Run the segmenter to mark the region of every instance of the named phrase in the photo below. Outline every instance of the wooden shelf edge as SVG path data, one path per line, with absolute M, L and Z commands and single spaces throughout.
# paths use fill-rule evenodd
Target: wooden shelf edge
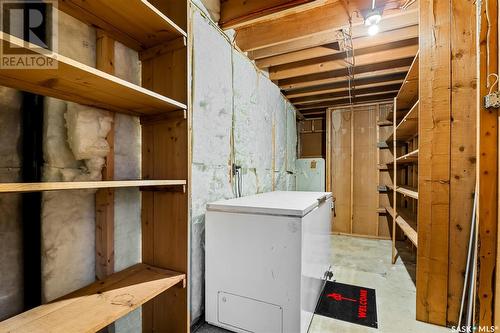
M 45 54 L 37 47 L 2 31 L 0 35 L 0 42 L 9 43 L 14 47 L 21 48 L 32 54 L 40 55 L 49 63 L 56 64 L 55 68 L 34 69 L 18 68 L 0 68 L 0 84 L 16 89 L 61 99 L 112 111 L 136 115 L 150 115 L 182 109 L 188 109 L 185 104 L 104 72 L 71 59 L 60 54 Z
M 418 91 L 419 68 L 419 52 L 418 50 L 411 65 L 400 89 L 395 99 L 397 102 L 404 97 L 408 97 L 404 95 L 407 94 L 406 89 L 408 89 L 408 86 L 416 84 L 416 88 Z M 411 105 L 405 105 L 410 100 L 406 100 L 401 109 L 405 109 Z M 399 105 L 397 105 L 397 106 L 399 110 Z M 417 98 L 418 100 L 418 93 Z
M 410 163 L 418 163 L 418 156 L 419 150 L 417 149 L 407 154 L 401 156 L 396 159 L 396 162 L 401 164 Z
M 417 247 L 418 245 L 418 236 L 416 228 L 416 224 L 415 219 L 411 218 L 410 214 L 406 214 L 405 210 L 404 209 L 400 211 L 400 209 L 398 209 L 398 215 L 396 219 L 396 222 L 399 226 L 403 232 L 413 244 Z
M 386 206 L 385 209 L 388 214 L 392 217 L 394 218 L 394 211 L 392 207 L 390 206 Z
M 45 332 L 60 333 L 71 332 L 78 333 L 98 331 L 120 318 L 126 315 L 148 301 L 181 282 L 185 288 L 186 274 L 162 269 L 144 264 L 137 264 L 120 272 L 113 274 L 106 278 L 76 291 L 50 303 L 42 305 L 1 322 L 0 323 L 0 332 Z
M 405 196 L 418 200 L 418 190 L 410 187 L 404 186 L 398 186 L 396 190 L 396 192 L 397 192 Z
M 124 180 L 120 181 L 99 181 L 77 182 L 50 182 L 28 183 L 4 183 L 0 184 L 0 193 L 22 193 L 47 191 L 74 190 L 99 189 L 108 188 L 116 188 L 139 187 L 143 188 L 148 187 L 159 187 L 182 186 L 186 185 L 186 180 Z
M 418 114 L 419 100 L 417 100 L 413 105 L 412 107 L 406 114 L 396 127 L 396 132 L 398 131 L 398 127 L 399 128 L 406 122 L 415 118 L 411 118 L 414 117 L 417 119 L 418 119 Z

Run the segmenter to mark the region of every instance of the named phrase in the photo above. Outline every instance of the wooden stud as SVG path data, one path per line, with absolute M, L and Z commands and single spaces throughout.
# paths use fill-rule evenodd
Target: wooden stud
M 479 194 L 478 207 L 479 241 L 480 245 L 478 257 L 478 283 L 477 292 L 479 303 L 478 316 L 479 320 L 478 325 L 488 327 L 494 324 L 493 306 L 495 289 L 498 293 L 498 286 L 495 286 L 495 267 L 497 258 L 498 200 L 498 109 L 485 109 L 482 97 L 489 93 L 490 88 L 488 74 L 493 73 L 498 74 L 498 2 L 494 1 L 483 2 L 480 15 L 481 30 L 479 36 L 479 55 L 480 59 L 479 78 L 479 90 L 478 133 L 478 149 L 479 153 L 478 166 Z M 488 11 L 488 21 L 486 11 Z
M 97 280 L 101 280 L 110 275 L 114 272 L 114 203 L 115 197 L 114 189 L 101 189 L 96 192 L 95 203 L 96 218 L 95 225 L 95 272 Z M 97 30 L 96 57 L 96 64 L 98 69 L 113 75 L 115 71 L 114 64 L 114 52 L 115 40 L 111 38 L 102 30 Z M 110 148 L 102 173 L 102 179 L 106 181 L 114 179 L 114 141 L 115 137 L 114 128 L 114 113 L 113 116 L 113 121 L 109 132 L 106 138 Z

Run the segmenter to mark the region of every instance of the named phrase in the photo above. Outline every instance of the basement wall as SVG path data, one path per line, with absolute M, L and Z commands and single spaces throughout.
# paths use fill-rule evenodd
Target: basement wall
M 217 29 L 207 15 L 194 6 L 192 14 L 193 99 L 192 175 L 191 204 L 191 322 L 196 322 L 204 313 L 204 237 L 206 204 L 216 200 L 236 197 L 231 178 L 231 162 L 242 168 L 242 192 L 243 196 L 275 190 L 295 190 L 295 167 L 297 138 L 295 109 L 281 94 L 279 88 L 260 72 L 246 56 L 233 48 L 225 35 Z

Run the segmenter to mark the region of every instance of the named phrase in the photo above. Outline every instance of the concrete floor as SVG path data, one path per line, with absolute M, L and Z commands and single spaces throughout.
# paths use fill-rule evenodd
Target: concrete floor
M 415 275 L 415 256 L 410 246 L 403 242 L 398 244 L 401 257 L 397 261 L 395 265 L 391 265 L 391 242 L 384 240 L 375 240 L 341 236 L 332 236 L 332 251 L 334 278 L 338 282 L 376 289 L 378 320 L 379 326 L 378 330 L 316 315 L 314 316 L 309 333 L 337 332 L 348 333 L 367 333 L 372 332 L 395 333 L 435 333 L 452 332 L 448 329 L 415 321 L 415 285 L 413 280 Z M 224 333 L 228 331 L 213 327 L 209 325 L 205 325 L 196 332 L 201 333 Z

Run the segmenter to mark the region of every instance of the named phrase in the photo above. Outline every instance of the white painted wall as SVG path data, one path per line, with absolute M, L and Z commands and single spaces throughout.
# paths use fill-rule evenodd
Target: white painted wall
M 273 177 L 276 190 L 295 190 L 295 176 L 296 144 L 297 140 L 294 108 L 281 94 L 279 88 L 260 72 L 246 56 L 233 49 L 227 38 L 213 24 L 206 14 L 194 7 L 193 12 L 193 140 L 191 217 L 192 215 L 191 256 L 191 316 L 193 323 L 203 315 L 204 301 L 204 233 L 205 207 L 208 202 L 234 197 L 233 187 L 230 181 L 231 161 L 242 167 L 243 179 L 243 196 L 273 190 Z M 274 171 L 272 148 L 274 127 L 276 151 L 274 159 L 275 166 Z

